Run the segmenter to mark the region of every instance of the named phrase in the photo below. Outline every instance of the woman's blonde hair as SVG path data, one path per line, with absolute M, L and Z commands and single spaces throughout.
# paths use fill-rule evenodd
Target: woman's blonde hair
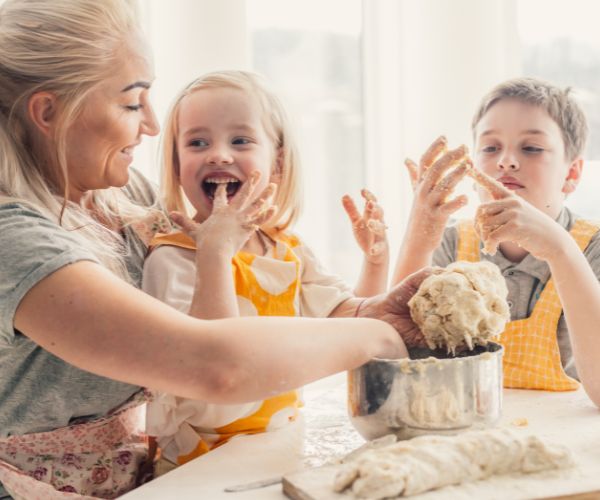
M 230 88 L 237 89 L 247 94 L 249 99 L 255 99 L 263 113 L 262 122 L 267 134 L 274 144 L 275 149 L 280 149 L 280 169 L 278 186 L 274 201 L 277 210 L 273 218 L 261 228 L 267 232 L 276 233 L 286 230 L 296 221 L 301 209 L 301 189 L 299 156 L 286 112 L 280 100 L 268 89 L 261 76 L 251 72 L 230 70 L 208 73 L 195 80 L 185 87 L 175 99 L 168 114 L 164 128 L 162 146 L 162 191 L 163 201 L 168 211 L 175 210 L 189 214 L 179 175 L 179 160 L 177 150 L 177 140 L 179 133 L 178 118 L 182 100 L 187 96 L 201 89 L 216 88 Z
M 0 203 L 15 202 L 25 204 L 62 225 L 107 267 L 124 278 L 128 277 L 122 256 L 122 243 L 114 232 L 106 228 L 83 207 L 66 199 L 70 187 L 67 166 L 67 132 L 80 113 L 90 93 L 109 76 L 126 39 L 138 32 L 134 2 L 120 0 L 6 0 L 0 7 Z M 56 133 L 50 138 L 54 150 L 43 150 L 36 138 L 36 133 L 27 113 L 28 99 L 38 91 L 52 92 L 57 99 Z M 113 188 L 89 192 L 98 219 L 111 223 L 133 216 L 141 216 L 141 209 L 130 202 L 120 189 Z

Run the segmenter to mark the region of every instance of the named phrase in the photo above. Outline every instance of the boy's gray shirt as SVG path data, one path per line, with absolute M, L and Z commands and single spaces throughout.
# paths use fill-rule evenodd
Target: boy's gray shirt
M 13 328 L 14 314 L 22 298 L 38 282 L 62 267 L 82 260 L 97 261 L 91 253 L 81 248 L 67 230 L 42 216 L 39 212 L 17 203 L 0 205 L 0 438 L 28 433 L 46 431 L 65 426 L 75 419 L 88 419 L 104 415 L 110 410 L 124 402 L 140 388 L 136 386 L 111 380 L 74 367 L 53 355 Z M 130 227 L 123 230 L 127 253 L 125 260 L 134 285 L 140 287 L 143 262 L 146 252 L 146 246 Z M 156 204 L 156 192 L 153 186 L 138 173 L 131 169 L 131 180 L 124 190 L 137 204 L 149 207 Z
M 544 261 L 538 260 L 529 254 L 520 263 L 514 263 L 506 259 L 499 250 L 493 257 L 484 253 L 480 251 L 481 259 L 489 261 L 497 265 L 505 278 L 508 290 L 508 302 L 511 313 L 511 320 L 517 320 L 529 317 L 545 285 L 550 277 L 550 270 L 548 264 Z M 444 267 L 456 260 L 457 253 L 458 233 L 457 227 L 453 224 L 446 228 L 442 242 L 439 247 L 435 250 L 432 261 L 433 265 Z M 567 325 L 563 313 L 559 321 L 557 335 L 562 364 L 566 373 L 573 378 L 578 378 L 573 356 Z M 590 242 L 584 253 L 596 277 L 600 280 L 600 233 L 596 233 Z M 564 207 L 556 220 L 565 230 L 570 230 L 576 220 L 581 218 L 571 212 L 568 208 Z

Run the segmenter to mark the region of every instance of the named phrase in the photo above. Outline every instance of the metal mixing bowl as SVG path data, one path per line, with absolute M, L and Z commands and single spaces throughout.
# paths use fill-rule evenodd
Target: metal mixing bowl
M 370 440 L 388 434 L 396 434 L 401 440 L 424 434 L 452 434 L 468 428 L 484 428 L 492 425 L 500 418 L 502 403 L 502 347 L 494 342 L 484 347 L 479 346 L 473 351 L 450 358 L 443 352 L 424 349 L 409 350 L 410 359 L 396 360 L 375 359 L 348 373 L 348 408 L 351 423 L 365 439 Z

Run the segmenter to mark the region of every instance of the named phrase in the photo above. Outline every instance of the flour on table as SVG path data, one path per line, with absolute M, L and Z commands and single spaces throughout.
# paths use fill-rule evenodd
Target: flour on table
M 494 264 L 484 261 L 473 263 L 460 261 L 451 264 L 439 273 L 430 276 L 424 280 L 419 289 L 409 302 L 411 316 L 422 332 L 430 350 L 439 347 L 445 348 L 450 352 L 454 353 L 457 347 L 467 346 L 470 350 L 476 345 L 486 345 L 489 340 L 503 331 L 506 323 L 511 317 L 506 299 L 508 292 L 505 281 L 498 268 Z
M 520 436 L 507 429 L 492 429 L 481 431 L 472 431 L 453 436 L 422 436 L 364 452 L 353 461 L 344 465 L 335 478 L 333 489 L 340 492 L 350 488 L 355 497 L 373 500 L 413 495 L 445 486 L 484 479 L 493 475 L 516 473 L 530 473 L 573 466 L 571 452 L 563 446 L 545 443 L 535 436 Z

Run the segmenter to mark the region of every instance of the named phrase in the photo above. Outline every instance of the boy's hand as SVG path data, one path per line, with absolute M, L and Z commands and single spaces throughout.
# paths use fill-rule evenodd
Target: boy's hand
M 556 251 L 565 230 L 548 215 L 539 210 L 521 197 L 481 171 L 473 169 L 468 173 L 473 179 L 489 192 L 494 201 L 482 204 L 477 209 L 475 220 L 475 227 L 484 244 L 484 252 L 492 255 L 496 253 L 499 244 L 506 241 L 513 242 L 529 252 L 535 257 L 542 260 L 549 260 Z
M 365 201 L 363 213 L 361 216 L 351 196 L 345 195 L 342 199 L 342 203 L 352 225 L 353 234 L 367 261 L 374 264 L 378 264 L 385 261 L 389 250 L 386 232 L 386 227 L 383 216 L 383 209 L 377 203 L 377 199 L 371 192 L 366 189 L 362 189 L 361 194 Z
M 225 184 L 220 184 L 217 188 L 214 196 L 212 213 L 204 222 L 200 223 L 194 221 L 177 212 L 171 214 L 173 221 L 181 227 L 184 233 L 195 239 L 197 247 L 197 254 L 217 254 L 230 258 L 234 256 L 244 245 L 255 231 L 275 214 L 276 207 L 272 205 L 272 198 L 276 189 L 275 184 L 269 184 L 256 200 L 250 202 L 260 175 L 259 172 L 255 172 L 243 185 L 236 196 L 228 203 Z
M 405 162 L 413 186 L 414 196 L 408 231 L 409 237 L 422 243 L 424 252 L 431 252 L 440 244 L 444 229 L 451 214 L 455 212 L 466 204 L 468 198 L 464 195 L 448 200 L 457 184 L 463 179 L 470 167 L 470 161 L 467 156 L 467 149 L 464 145 L 448 152 L 445 137 L 440 137 L 431 145 L 422 157 L 418 166 L 408 158 Z

